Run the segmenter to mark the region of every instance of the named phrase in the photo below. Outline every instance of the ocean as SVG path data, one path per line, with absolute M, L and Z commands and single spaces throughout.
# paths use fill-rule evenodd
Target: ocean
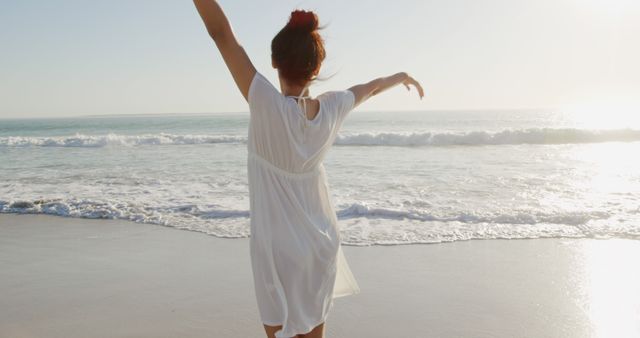
M 640 238 L 640 124 L 605 114 L 599 116 L 540 111 L 471 111 L 367 112 L 353 111 L 347 119 L 334 146 L 324 162 L 338 218 L 343 245 L 393 245 L 483 239 L 514 239 L 555 237 Z M 240 238 L 249 236 L 249 204 L 246 166 L 248 114 L 230 114 L 115 116 L 43 119 L 0 119 L 0 213 L 31 213 L 75 217 L 131 220 L 201 232 L 219 237 Z

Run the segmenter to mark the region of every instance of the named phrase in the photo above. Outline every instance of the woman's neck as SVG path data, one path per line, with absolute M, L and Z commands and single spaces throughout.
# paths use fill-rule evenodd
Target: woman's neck
M 306 85 L 293 85 L 288 83 L 280 77 L 280 83 L 281 91 L 284 96 L 293 96 L 297 97 L 301 95 L 302 90 L 305 89 L 303 93 L 302 92 L 302 96 L 309 96 L 309 90 L 307 87 L 305 90 Z

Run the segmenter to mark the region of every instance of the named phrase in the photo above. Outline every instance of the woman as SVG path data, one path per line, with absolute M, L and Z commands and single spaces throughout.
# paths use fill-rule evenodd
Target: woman
M 288 23 L 272 40 L 272 65 L 278 71 L 281 93 L 256 70 L 243 48 L 238 42 L 222 9 L 215 0 L 194 0 L 197 9 L 232 75 L 237 86 L 249 105 L 250 115 L 248 150 L 248 170 L 251 223 L 250 252 L 256 297 L 262 322 L 268 337 L 323 337 L 324 323 L 335 298 L 357 293 L 359 289 L 342 254 L 336 216 L 332 205 L 322 162 L 347 114 L 356 106 L 370 97 L 399 84 L 416 87 L 422 99 L 423 91 L 419 83 L 405 73 L 400 73 L 341 91 L 331 91 L 311 99 L 308 88 L 319 72 L 325 53 L 323 42 L 318 32 L 318 17 L 312 12 L 294 11 Z

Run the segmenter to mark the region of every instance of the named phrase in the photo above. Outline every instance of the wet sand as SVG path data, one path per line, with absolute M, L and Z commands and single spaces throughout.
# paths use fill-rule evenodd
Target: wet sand
M 0 215 L 0 337 L 264 337 L 255 302 L 249 256 L 248 239 L 223 239 L 199 233 L 160 226 L 119 221 L 78 219 L 38 215 Z M 361 289 L 360 294 L 336 299 L 326 324 L 326 338 L 372 337 L 640 337 L 640 240 L 558 239 L 484 240 L 440 244 L 361 247 L 343 246 L 344 253 Z

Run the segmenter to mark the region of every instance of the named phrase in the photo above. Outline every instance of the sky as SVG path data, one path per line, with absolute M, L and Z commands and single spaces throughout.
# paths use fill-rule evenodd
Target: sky
M 292 9 L 315 10 L 319 16 L 328 54 L 321 72 L 327 79 L 312 86 L 312 94 L 341 89 L 404 70 L 423 83 L 427 96 L 422 101 L 401 86 L 370 100 L 357 109 L 367 111 L 525 109 L 571 109 L 575 107 L 633 109 L 640 106 L 640 4 L 635 0 L 401 0 L 374 2 L 369 0 L 267 1 L 239 1 L 221 0 L 222 4 L 238 37 L 258 70 L 277 86 L 277 74 L 270 63 L 270 41 L 286 22 Z M 247 105 L 234 84 L 215 46 L 209 37 L 191 1 L 161 0 L 122 0 L 100 1 L 72 0 L 0 0 L 0 118 L 80 116 L 84 115 L 247 112 Z

